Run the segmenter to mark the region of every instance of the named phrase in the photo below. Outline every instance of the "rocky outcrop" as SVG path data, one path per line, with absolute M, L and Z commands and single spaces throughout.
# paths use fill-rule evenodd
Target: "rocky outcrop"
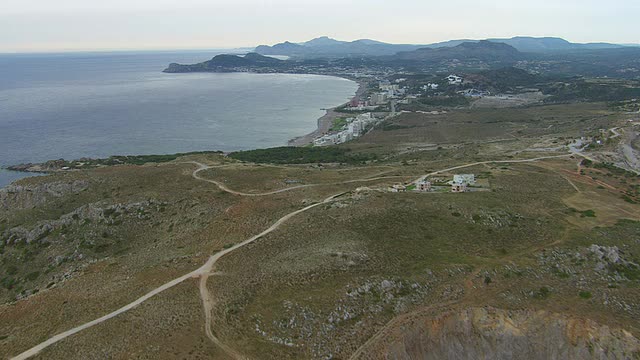
M 397 359 L 542 359 L 632 359 L 640 355 L 640 341 L 630 333 L 621 329 L 613 329 L 588 319 L 582 319 L 541 311 L 509 311 L 491 308 L 470 308 L 456 312 L 450 312 L 431 318 L 424 318 L 400 325 L 391 330 L 367 351 L 362 358 Z
M 67 161 L 63 159 L 59 159 L 57 160 L 52 160 L 42 163 L 29 163 L 10 166 L 9 165 L 8 169 L 14 171 L 28 172 L 41 173 L 47 173 L 57 171 L 69 165 Z
M 51 198 L 58 198 L 70 194 L 75 194 L 86 190 L 89 186 L 88 180 L 74 180 L 76 181 L 66 182 L 61 181 L 31 185 L 8 185 L 0 190 L 0 210 L 18 210 L 36 207 L 43 204 Z
M 29 229 L 21 226 L 12 228 L 0 233 L 0 243 L 7 245 L 13 245 L 21 243 L 27 243 L 25 244 L 48 242 L 48 235 L 55 231 L 74 224 L 80 224 L 88 221 L 108 225 L 116 225 L 127 219 L 148 220 L 150 211 L 156 212 L 166 206 L 166 203 L 154 200 L 148 200 L 146 201 L 124 204 L 106 205 L 102 203 L 95 203 L 86 205 L 79 208 L 68 214 L 66 214 L 55 220 L 48 220 L 39 222 Z

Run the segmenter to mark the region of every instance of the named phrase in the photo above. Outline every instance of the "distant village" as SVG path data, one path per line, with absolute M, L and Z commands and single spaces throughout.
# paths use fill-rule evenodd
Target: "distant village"
M 341 110 L 345 112 L 362 113 L 354 117 L 346 117 L 341 129 L 333 129 L 313 141 L 313 146 L 326 146 L 344 143 L 352 140 L 360 136 L 367 130 L 382 120 L 374 115 L 375 111 L 387 113 L 391 116 L 396 115 L 395 104 L 409 104 L 418 98 L 434 94 L 443 84 L 457 87 L 465 83 L 464 78 L 455 74 L 451 74 L 438 83 L 426 82 L 416 91 L 410 91 L 406 78 L 399 78 L 392 81 L 386 80 L 379 81 L 376 90 L 372 92 L 365 98 L 355 97 L 345 106 Z M 475 98 L 490 95 L 490 92 L 473 89 L 456 91 L 460 95 Z

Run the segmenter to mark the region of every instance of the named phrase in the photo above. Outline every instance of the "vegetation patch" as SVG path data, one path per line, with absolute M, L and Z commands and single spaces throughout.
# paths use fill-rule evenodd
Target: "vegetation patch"
M 343 117 L 340 117 L 335 119 L 334 118 L 332 126 L 330 129 L 330 131 L 339 131 L 343 129 L 347 124 L 347 119 Z
M 360 163 L 377 159 L 375 155 L 352 153 L 350 149 L 334 147 L 314 147 L 310 148 L 302 147 L 275 147 L 277 148 L 260 149 L 230 153 L 229 157 L 237 160 L 258 163 L 293 164 L 318 163 Z
M 579 297 L 583 299 L 590 299 L 592 296 L 591 292 L 587 291 L 580 291 L 579 293 Z

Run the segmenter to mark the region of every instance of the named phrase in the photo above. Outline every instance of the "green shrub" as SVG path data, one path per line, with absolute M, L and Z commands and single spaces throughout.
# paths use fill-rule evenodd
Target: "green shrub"
M 354 154 L 348 149 L 331 146 L 329 147 L 280 147 L 236 152 L 229 154 L 229 157 L 242 161 L 258 163 L 293 164 L 316 163 L 361 163 L 367 161 L 376 159 L 376 155 L 360 154 Z
M 595 211 L 590 209 L 590 210 L 581 211 L 581 217 L 596 217 Z
M 0 280 L 0 284 L 6 289 L 10 290 L 13 289 L 18 282 L 16 279 L 6 276 L 8 277 L 5 277 Z
M 6 274 L 9 275 L 15 275 L 17 273 L 18 269 L 15 265 L 8 265 L 6 269 Z
M 585 299 L 590 299 L 592 296 L 591 292 L 587 291 L 580 291 L 579 294 L 580 298 Z
M 550 294 L 550 290 L 548 287 L 544 286 L 539 289 L 539 290 L 535 292 L 533 296 L 534 298 L 543 300 L 548 298 Z
M 33 281 L 37 279 L 39 277 L 40 273 L 39 271 L 35 271 L 30 273 L 25 276 L 25 279 L 29 281 Z

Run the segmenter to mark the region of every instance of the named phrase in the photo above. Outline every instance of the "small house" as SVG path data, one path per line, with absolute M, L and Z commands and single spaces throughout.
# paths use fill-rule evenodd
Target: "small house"
M 452 186 L 452 190 L 450 190 L 454 193 L 463 193 L 467 191 L 467 184 L 465 183 L 453 183 Z
M 425 180 L 421 180 L 421 181 L 416 182 L 416 191 L 421 192 L 427 192 L 432 190 L 432 185 L 430 181 Z

